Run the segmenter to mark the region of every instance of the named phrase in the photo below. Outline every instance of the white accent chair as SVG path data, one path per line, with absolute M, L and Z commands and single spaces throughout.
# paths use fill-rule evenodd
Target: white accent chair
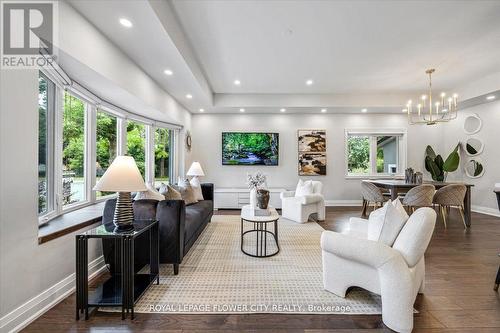
M 295 191 L 289 191 L 281 192 L 280 196 L 282 201 L 282 216 L 287 219 L 300 223 L 304 223 L 308 222 L 310 215 L 316 213 L 319 221 L 325 220 L 325 202 L 322 193 L 323 184 L 319 181 L 312 181 L 313 189 L 313 193 L 301 196 L 295 196 Z
M 430 208 L 419 208 L 410 217 L 400 232 L 392 247 L 379 242 L 366 239 L 368 224 L 368 220 L 357 218 L 351 218 L 349 224 L 350 230 L 343 234 L 330 231 L 323 232 L 321 240 L 323 267 L 323 283 L 325 289 L 341 297 L 345 297 L 347 289 L 352 286 L 360 287 L 382 296 L 382 319 L 385 325 L 398 332 L 411 332 L 413 327 L 413 306 L 418 292 L 422 293 L 424 288 L 425 269 L 424 254 L 432 236 L 436 220 L 436 212 Z

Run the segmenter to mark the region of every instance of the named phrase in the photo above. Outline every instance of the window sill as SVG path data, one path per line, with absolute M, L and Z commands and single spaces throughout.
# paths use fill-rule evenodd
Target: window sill
M 51 220 L 39 228 L 38 239 L 38 243 L 42 244 L 54 239 L 58 238 L 86 227 L 99 223 L 102 219 L 102 215 L 104 208 L 105 202 L 102 202 L 88 206 L 65 213 Z
M 345 175 L 345 179 L 389 179 L 393 180 L 400 179 L 404 179 L 404 175 L 393 175 L 385 174 L 382 174 L 378 175 Z

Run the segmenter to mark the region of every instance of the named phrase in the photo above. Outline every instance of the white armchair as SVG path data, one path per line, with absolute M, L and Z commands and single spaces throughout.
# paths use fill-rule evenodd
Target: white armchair
M 290 220 L 300 223 L 304 223 L 308 221 L 311 214 L 316 213 L 318 221 L 323 221 L 325 218 L 325 205 L 324 198 L 322 194 L 322 183 L 318 181 L 312 181 L 313 188 L 313 192 L 314 193 L 300 196 L 295 196 L 295 191 L 290 191 L 282 192 L 280 195 L 282 202 L 282 216 Z
M 424 286 L 425 271 L 424 254 L 430 241 L 434 229 L 436 218 L 436 212 L 429 208 L 419 208 L 408 220 L 391 247 L 379 242 L 366 239 L 368 220 L 356 218 L 351 218 L 349 231 L 344 234 L 328 231 L 323 232 L 321 239 L 323 266 L 323 281 L 325 289 L 341 297 L 345 297 L 347 289 L 352 286 L 357 286 L 382 296 L 382 319 L 385 325 L 398 332 L 411 332 L 413 327 L 413 306 L 417 293 L 423 292 Z

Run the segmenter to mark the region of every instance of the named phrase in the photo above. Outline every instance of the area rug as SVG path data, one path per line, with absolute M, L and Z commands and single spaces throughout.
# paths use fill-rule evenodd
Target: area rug
M 381 314 L 381 301 L 379 296 L 357 288 L 348 293 L 345 299 L 323 290 L 320 239 L 323 229 L 316 223 L 297 224 L 282 218 L 278 221 L 280 253 L 270 258 L 254 258 L 243 254 L 240 248 L 240 217 L 232 215 L 215 215 L 212 220 L 184 259 L 177 276 L 173 275 L 172 265 L 161 265 L 160 284 L 151 286 L 135 306 L 135 311 L 141 313 L 290 313 L 345 314 Z M 245 241 L 245 249 L 251 250 L 255 247 L 254 237 L 247 237 Z M 268 236 L 268 247 L 272 246 L 271 238 Z M 115 311 L 120 309 L 102 309 L 102 311 Z M 246 228 L 251 228 L 250 223 L 246 223 Z

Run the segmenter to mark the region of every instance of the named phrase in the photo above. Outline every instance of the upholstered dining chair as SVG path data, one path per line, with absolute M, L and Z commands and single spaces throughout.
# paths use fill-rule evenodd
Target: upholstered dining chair
M 447 218 L 448 208 L 453 207 L 457 207 L 461 216 L 465 229 L 467 229 L 464 214 L 464 200 L 466 193 L 466 186 L 462 184 L 451 184 L 445 186 L 441 188 L 434 194 L 433 199 L 433 204 L 439 205 L 441 215 L 445 228 L 447 227 Z
M 419 208 L 420 207 L 431 207 L 433 203 L 433 198 L 435 191 L 434 185 L 428 184 L 423 184 L 412 188 L 406 194 L 403 199 L 403 205 L 407 206 L 409 211 L 412 212 L 415 210 L 415 207 Z
M 361 192 L 363 199 L 363 213 L 370 204 L 372 204 L 375 210 L 378 206 L 382 206 L 386 200 L 383 193 L 381 189 L 372 183 L 367 181 L 361 181 Z

